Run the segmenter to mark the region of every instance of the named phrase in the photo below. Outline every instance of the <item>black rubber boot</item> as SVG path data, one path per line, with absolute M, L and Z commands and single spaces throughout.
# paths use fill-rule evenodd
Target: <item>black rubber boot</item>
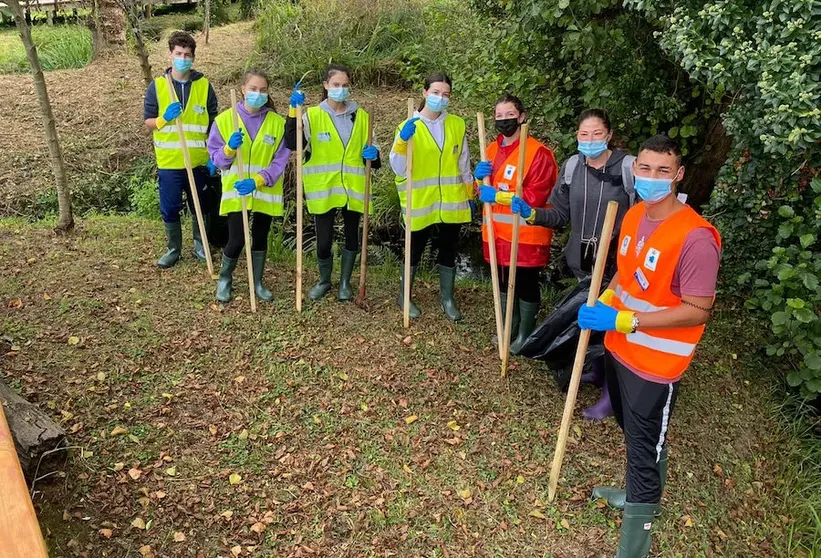
M 179 221 L 174 223 L 164 223 L 167 240 L 167 251 L 157 262 L 157 266 L 164 269 L 172 267 L 179 261 L 181 253 L 182 241 L 181 223 Z
M 410 279 L 411 283 L 410 287 L 411 291 L 411 296 L 409 312 L 409 317 L 414 319 L 421 317 L 421 311 L 415 304 L 412 297 L 413 285 L 418 267 L 412 266 L 411 269 L 411 277 Z M 404 311 L 404 269 L 400 277 L 400 292 L 397 298 L 397 303 L 400 309 Z
M 273 295 L 270 290 L 263 286 L 262 281 L 266 260 L 267 251 L 263 250 L 264 251 L 252 251 L 253 277 L 256 297 L 263 301 L 270 301 L 273 299 Z
M 216 300 L 220 302 L 227 303 L 231 301 L 232 297 L 232 287 L 233 273 L 236 267 L 239 258 L 229 258 L 223 254 L 222 259 L 222 264 L 217 283 Z
M 455 322 L 462 320 L 462 315 L 454 298 L 455 272 L 455 267 L 446 267 L 439 264 L 440 294 L 440 303 L 446 317 L 451 321 Z
M 518 355 L 528 338 L 535 328 L 537 316 L 540 309 L 540 303 L 531 303 L 520 300 L 517 300 L 520 313 L 520 321 L 517 335 L 511 343 L 510 352 L 513 355 Z
M 626 502 L 622 522 L 618 550 L 615 558 L 647 558 L 651 547 L 651 528 L 657 512 L 658 504 L 637 504 Z
M 353 295 L 350 280 L 357 256 L 357 252 L 348 250 L 343 248 L 341 251 L 341 270 L 338 297 L 338 301 L 348 301 L 352 299 Z
M 203 244 L 196 216 L 194 215 L 192 218 L 193 254 L 198 260 L 202 261 L 206 260 L 205 248 Z M 210 223 L 210 215 L 204 215 L 203 218 L 206 231 L 206 235 L 209 229 Z
M 311 288 L 308 295 L 310 300 L 316 301 L 324 297 L 331 290 L 331 278 L 333 266 L 333 255 L 326 259 L 319 259 L 318 263 L 320 278 L 318 283 Z

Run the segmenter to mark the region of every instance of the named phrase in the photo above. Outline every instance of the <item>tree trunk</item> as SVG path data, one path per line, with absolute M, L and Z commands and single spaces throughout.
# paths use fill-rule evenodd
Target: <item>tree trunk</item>
M 146 86 L 150 85 L 153 80 L 153 75 L 148 56 L 148 52 L 145 43 L 141 28 L 140 9 L 135 0 L 118 0 L 118 4 L 126 16 L 134 37 L 136 50 L 140 60 L 141 69 Z
M 211 14 L 211 0 L 205 0 L 204 7 L 204 11 L 205 13 L 204 22 L 205 44 L 208 45 L 209 41 L 210 30 Z
M 125 26 L 125 15 L 117 0 L 95 0 L 92 9 L 92 16 L 88 22 L 93 34 L 93 55 L 95 60 L 113 50 L 118 50 L 124 47 L 126 43 Z
M 717 176 L 726 161 L 733 142 L 724 129 L 720 116 L 716 116 L 708 122 L 708 131 L 704 139 L 704 145 L 700 150 L 688 157 L 688 160 L 696 162 L 687 166 L 684 179 L 679 189 L 688 195 L 687 203 L 698 210 L 709 200 L 714 187 Z
M 30 65 L 44 126 L 58 197 L 59 215 L 55 229 L 59 233 L 72 231 L 74 224 L 71 203 L 71 196 L 68 184 L 63 156 L 57 132 L 56 125 L 43 72 L 31 34 L 29 26 L 25 22 L 25 15 L 22 7 L 17 0 L 7 0 L 6 4 L 13 12 L 17 28 L 26 52 L 27 59 Z

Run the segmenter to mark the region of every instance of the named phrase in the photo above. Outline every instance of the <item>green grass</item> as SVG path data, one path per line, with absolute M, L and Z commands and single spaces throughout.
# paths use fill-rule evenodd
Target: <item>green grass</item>
M 547 504 L 547 476 L 564 399 L 540 364 L 514 358 L 509 379 L 501 380 L 493 347 L 489 286 L 460 282 L 458 294 L 466 320 L 458 325 L 447 323 L 436 308 L 436 282 L 421 278 L 416 295 L 424 315 L 406 331 L 393 302 L 399 268 L 391 262 L 369 270 L 369 312 L 331 299 L 306 304 L 300 316 L 293 311 L 293 256 L 279 255 L 265 273 L 276 299 L 250 315 L 241 264 L 235 276 L 236 301 L 224 307 L 212 304 L 214 283 L 188 255 L 176 268 L 162 273 L 153 266 L 163 242 L 160 223 L 128 216 L 95 216 L 79 221 L 76 235 L 54 238 L 45 222 L 0 221 L 0 256 L 9 269 L 0 297 L 2 331 L 20 351 L 1 360 L 4 377 L 58 419 L 64 418 L 71 440 L 94 454 L 70 459 L 59 482 L 38 484 L 38 507 L 53 555 L 71 555 L 70 540 L 83 540 L 89 555 L 121 555 L 124 548 L 150 545 L 158 556 L 229 555 L 231 546 L 256 546 L 258 555 L 286 555 L 298 544 L 324 555 L 380 556 L 388 549 L 397 555 L 454 556 L 532 556 L 605 554 L 614 549 L 621 515 L 586 500 L 593 484 L 623 482 L 623 443 L 616 423 L 579 423 L 565 461 L 558 501 Z M 758 338 L 745 317 L 719 310 L 685 380 L 672 422 L 670 478 L 662 516 L 655 526 L 654 551 L 660 555 L 809 556 L 819 551 L 818 517 L 821 449 L 809 413 L 798 419 L 755 354 Z M 154 522 L 147 532 L 126 528 L 138 516 Z M 110 540 L 96 534 L 106 521 L 120 526 Z M 599 394 L 583 386 L 578 406 L 591 404 Z M 315 264 L 306 257 L 306 288 L 316 278 Z M 259 537 L 247 529 L 262 519 L 270 522 Z M 189 539 L 184 548 L 169 541 L 178 529 Z M 136 482 L 124 474 L 133 466 L 144 473 Z M 100 504 L 122 494 L 129 496 L 110 508 Z M 109 437 L 115 425 L 128 429 L 128 435 Z M 69 520 L 48 510 L 71 510 Z M 242 476 L 240 484 L 228 483 L 232 472 Z
M 32 34 L 42 67 L 46 71 L 64 69 L 80 68 L 86 66 L 91 60 L 92 53 L 91 34 L 89 29 L 76 25 L 41 26 L 33 27 Z M 24 73 L 30 70 L 23 46 L 15 29 L 5 29 L 0 32 L 0 73 Z

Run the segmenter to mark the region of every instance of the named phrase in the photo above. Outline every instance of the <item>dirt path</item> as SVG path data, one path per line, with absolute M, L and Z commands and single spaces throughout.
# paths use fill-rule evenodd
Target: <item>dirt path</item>
M 294 314 L 291 264 L 273 265 L 266 278 L 277 298 L 253 317 L 242 299 L 223 309 L 213 304 L 213 283 L 189 257 L 173 271 L 159 272 L 152 263 L 162 247 L 158 224 L 123 216 L 81 220 L 76 237 L 56 239 L 45 226 L 0 220 L 0 261 L 5 262 L 0 289 L 0 328 L 12 345 L 0 359 L 5 380 L 65 424 L 73 442 L 86 448 L 68 461 L 62 476 L 37 485 L 36 504 L 54 556 L 274 556 L 613 556 L 620 515 L 586 499 L 593 484 L 622 482 L 623 446 L 617 424 L 575 422 L 556 505 L 547 505 L 547 475 L 564 398 L 540 366 L 515 358 L 510 380 L 502 380 L 489 339 L 492 327 L 486 287 L 459 287 L 465 322 L 449 325 L 437 310 L 435 281 L 421 277 L 417 299 L 425 315 L 407 332 L 393 303 L 398 269 L 374 268 L 370 287 L 371 313 L 329 300 L 307 306 L 303 316 Z M 655 549 L 661 556 L 783 556 L 791 518 L 782 477 L 783 446 L 769 408 L 768 389 L 745 371 L 745 333 L 730 315 L 719 312 L 694 366 L 686 376 L 670 434 L 671 464 L 664 514 L 656 526 Z M 592 404 L 597 391 L 584 387 L 578 405 Z M 242 295 L 244 271 L 238 268 L 236 286 Z M 306 286 L 315 279 L 310 263 Z

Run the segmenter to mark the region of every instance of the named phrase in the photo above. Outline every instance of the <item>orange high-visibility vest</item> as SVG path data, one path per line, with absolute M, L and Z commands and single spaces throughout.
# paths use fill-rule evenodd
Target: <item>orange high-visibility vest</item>
M 646 211 L 645 202 L 640 202 L 627 211 L 622 222 L 617 257 L 618 282 L 612 304 L 615 309 L 639 312 L 654 312 L 681 305 L 681 297 L 672 293 L 671 286 L 686 238 L 690 232 L 698 228 L 707 228 L 713 234 L 720 249 L 721 241 L 718 231 L 690 207 L 686 206 L 663 221 L 637 250 L 637 236 L 639 225 Z M 641 330 L 628 335 L 609 330 L 605 337 L 605 346 L 629 366 L 644 373 L 666 380 L 676 380 L 682 375 L 692 361 L 696 347 L 704 332 L 705 325 L 698 326 Z
M 510 206 L 494 203 L 492 209 L 495 238 L 512 242 L 514 217 L 520 218 L 519 243 L 531 245 L 547 246 L 551 243 L 553 231 L 549 228 L 540 226 L 528 226 L 523 218 L 512 213 Z M 496 190 L 515 193 L 518 174 L 518 163 L 519 151 L 518 146 L 508 157 L 502 165 L 495 169 L 491 179 L 491 184 Z M 533 138 L 528 136 L 525 157 L 525 176 L 526 176 L 539 149 L 545 146 Z M 486 156 L 489 161 L 494 162 L 498 149 L 498 142 L 493 142 L 488 146 Z M 483 219 L 482 232 L 483 241 L 488 242 L 487 224 Z M 549 208 L 550 204 L 544 204 L 543 208 Z

